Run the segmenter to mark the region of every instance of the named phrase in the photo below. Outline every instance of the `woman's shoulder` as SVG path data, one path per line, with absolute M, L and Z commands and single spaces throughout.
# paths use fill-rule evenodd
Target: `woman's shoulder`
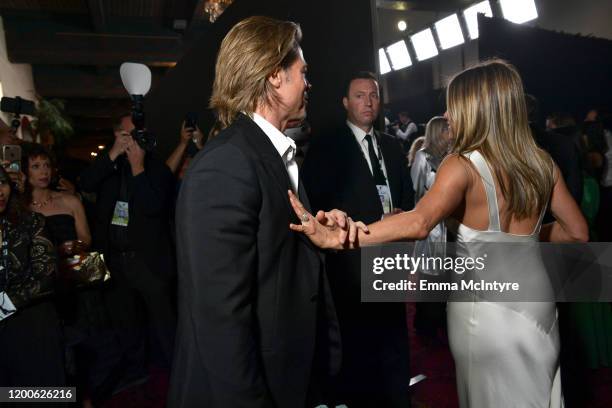
M 65 206 L 71 209 L 75 208 L 77 206 L 82 205 L 82 204 L 78 197 L 72 194 L 64 192 L 54 192 L 52 195 L 53 199 Z

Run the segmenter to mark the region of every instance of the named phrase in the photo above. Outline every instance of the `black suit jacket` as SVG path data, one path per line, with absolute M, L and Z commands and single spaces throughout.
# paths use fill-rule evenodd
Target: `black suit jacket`
M 361 303 L 361 263 L 360 250 L 341 252 L 327 255 L 327 269 L 338 316 L 343 342 L 343 362 L 339 381 L 338 402 L 347 402 L 349 406 L 409 406 L 408 387 L 409 378 L 408 335 L 404 303 Z M 334 133 L 322 135 L 314 140 L 304 162 L 303 177 L 313 208 L 326 210 L 337 208 L 346 211 L 353 219 L 363 221 L 368 224 L 380 220 L 383 210 L 373 178 L 363 153 L 350 128 L 346 125 Z M 394 207 L 409 210 L 414 207 L 414 193 L 411 179 L 401 147 L 392 136 L 375 132 L 380 150 L 384 159 Z
M 183 181 L 177 205 L 177 241 L 179 264 L 179 320 L 169 402 L 169 407 L 246 408 L 273 407 L 300 408 L 305 406 L 314 357 L 328 357 L 323 365 L 333 371 L 339 364 L 339 333 L 320 254 L 303 235 L 289 230 L 289 222 L 299 222 L 289 204 L 287 193 L 290 183 L 283 161 L 265 133 L 247 116 L 239 115 L 235 122 L 210 142 L 194 159 Z M 322 353 L 315 355 L 315 343 Z M 317 339 L 317 325 L 322 328 Z M 299 195 L 307 201 L 302 190 Z
M 148 153 L 145 157 L 145 171 L 137 176 L 132 176 L 127 159 L 122 155 L 113 162 L 106 151 L 101 153 L 91 166 L 82 172 L 79 182 L 81 189 L 86 192 L 97 193 L 93 229 L 93 248 L 102 251 L 107 257 L 112 256 L 110 240 L 110 226 L 115 206 L 120 194 L 121 179 L 120 166 L 127 166 L 130 197 L 128 205 L 129 211 L 128 235 L 131 247 L 145 262 L 156 277 L 166 280 L 174 278 L 175 264 L 169 230 L 169 209 L 172 202 L 174 187 L 174 178 L 168 167 L 160 160 Z
M 345 125 L 334 133 L 320 136 L 313 141 L 303 166 L 303 177 L 310 200 L 315 208 L 327 210 L 337 208 L 346 211 L 353 219 L 362 221 L 367 224 L 380 220 L 383 214 L 383 210 L 371 172 L 362 151 L 349 127 Z M 394 207 L 409 210 L 414 207 L 414 192 L 406 160 L 399 143 L 392 136 L 374 131 L 386 167 L 390 189 Z

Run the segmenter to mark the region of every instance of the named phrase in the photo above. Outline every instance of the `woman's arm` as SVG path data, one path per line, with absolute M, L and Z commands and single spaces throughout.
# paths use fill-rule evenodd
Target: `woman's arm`
M 314 244 L 322 248 L 337 249 L 350 248 L 364 245 L 412 239 L 424 239 L 439 222 L 451 215 L 464 199 L 469 182 L 469 176 L 466 166 L 458 156 L 448 156 L 440 167 L 436 180 L 429 192 L 424 195 L 414 210 L 396 215 L 386 217 L 381 221 L 371 224 L 367 228 L 360 223 L 353 223 L 349 217 L 350 225 L 348 231 L 348 243 L 343 239 L 347 234 L 340 229 L 332 231 L 320 223 L 318 219 L 307 213 L 297 198 L 290 192 L 290 200 L 296 214 L 302 221 L 301 225 L 289 225 L 292 230 L 305 233 Z
M 181 128 L 179 143 L 171 154 L 166 161 L 166 164 L 174 175 L 176 173 L 184 159 L 185 153 L 189 142 L 192 138 L 194 130 L 193 128 L 185 128 L 185 122 L 183 122 Z
M 84 208 L 80 200 L 76 196 L 68 195 L 64 195 L 64 200 L 66 200 L 67 204 L 70 209 L 75 220 L 75 224 L 77 235 L 77 239 L 85 244 L 85 249 L 89 248 L 91 244 L 91 235 L 86 216 Z
M 558 169 L 555 164 L 555 182 L 551 196 L 550 209 L 556 221 L 542 226 L 540 233 L 540 240 L 554 242 L 587 242 L 589 238 L 588 233 L 588 227 L 585 219 L 578 205 L 570 193 Z
M 364 245 L 403 240 L 416 240 L 425 239 L 433 228 L 440 222 L 452 214 L 463 201 L 469 184 L 469 174 L 466 168 L 466 164 L 458 156 L 454 155 L 448 157 L 440 167 L 434 183 L 429 191 L 419 201 L 414 210 L 389 217 L 368 226 L 369 234 L 359 229 L 357 240 L 359 246 Z

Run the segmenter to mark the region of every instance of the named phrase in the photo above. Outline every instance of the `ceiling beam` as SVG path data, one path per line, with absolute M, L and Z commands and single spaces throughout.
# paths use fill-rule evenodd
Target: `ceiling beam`
M 407 0 L 403 1 L 389 0 L 376 0 L 376 8 L 399 11 L 425 11 L 444 12 L 457 10 L 473 2 L 473 0 Z
M 61 22 L 42 18 L 38 16 L 29 20 L 23 16 L 3 15 L 4 19 L 8 59 L 14 63 L 22 63 L 56 65 L 118 65 L 126 61 L 138 62 L 163 66 L 173 66 L 180 58 L 184 51 L 184 45 L 181 34 L 150 25 L 140 18 L 128 18 L 114 19 L 111 24 L 108 18 L 104 18 L 106 28 L 105 32 L 95 32 L 83 27 L 82 20 L 65 18 Z M 100 28 L 103 16 L 99 14 L 96 18 Z
M 41 95 L 48 98 L 104 98 L 116 99 L 127 98 L 127 93 L 124 88 L 121 80 L 118 67 L 106 69 L 104 73 L 100 73 L 92 69 L 81 69 L 74 67 L 44 66 L 43 67 L 34 65 L 33 68 L 33 74 L 36 91 Z M 164 75 L 164 69 L 152 69 L 152 88 L 156 86 Z
M 68 116 L 76 119 L 81 117 L 100 118 L 115 118 L 129 111 L 131 104 L 126 94 L 122 99 L 106 99 L 84 98 L 78 98 L 64 99 L 65 105 L 65 111 Z

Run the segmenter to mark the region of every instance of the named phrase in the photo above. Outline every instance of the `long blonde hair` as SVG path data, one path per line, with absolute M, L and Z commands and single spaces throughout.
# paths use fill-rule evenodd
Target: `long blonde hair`
M 442 137 L 442 133 L 448 128 L 448 123 L 445 117 L 439 116 L 434 116 L 427 124 L 425 134 L 425 140 L 422 148 L 428 153 L 433 156 L 434 159 L 439 162 L 448 154 L 449 146 L 448 140 Z
M 259 103 L 270 105 L 274 102 L 278 102 L 278 97 L 267 78 L 280 69 L 287 69 L 299 56 L 299 43 L 301 39 L 301 30 L 298 24 L 288 21 L 282 21 L 262 16 L 253 16 L 238 22 L 226 35 L 221 44 L 216 63 L 214 84 L 209 106 L 216 111 L 217 121 L 211 135 L 229 126 L 240 112 L 253 113 Z
M 503 196 L 507 204 L 507 211 L 519 219 L 523 219 L 538 214 L 547 204 L 554 184 L 553 171 L 553 162 L 549 155 L 536 145 L 529 127 L 523 86 L 520 76 L 514 67 L 505 61 L 495 59 L 481 63 L 456 75 L 449 84 L 447 91 L 447 106 L 452 128 L 456 137 L 452 152 L 460 155 L 477 150 L 487 159 L 499 184 Z

